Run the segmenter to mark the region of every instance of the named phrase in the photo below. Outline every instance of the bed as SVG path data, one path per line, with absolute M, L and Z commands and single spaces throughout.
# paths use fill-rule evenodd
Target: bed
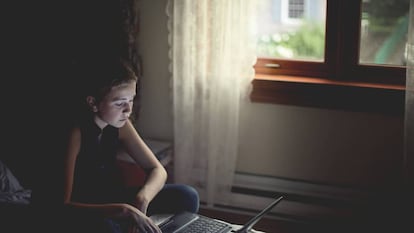
M 11 233 L 30 232 L 33 230 L 34 222 L 32 221 L 33 217 L 33 207 L 31 204 L 32 190 L 24 187 L 19 180 L 12 171 L 4 162 L 0 160 L 0 232 L 5 233 Z

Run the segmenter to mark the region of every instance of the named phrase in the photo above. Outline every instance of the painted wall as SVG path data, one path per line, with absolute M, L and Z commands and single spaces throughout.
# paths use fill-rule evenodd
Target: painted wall
M 403 151 L 403 117 L 397 117 L 374 114 L 338 111 L 290 106 L 256 103 L 250 103 L 243 106 L 241 112 L 240 151 L 237 167 L 238 172 L 261 174 L 269 176 L 327 184 L 366 187 L 375 187 L 395 182 L 401 170 Z M 140 45 L 143 62 L 142 97 L 140 117 L 138 121 L 138 130 L 147 137 L 169 140 L 173 140 L 172 103 L 170 96 L 170 79 L 168 67 L 167 17 L 165 13 L 166 0 L 155 1 L 147 0 L 141 0 L 141 18 Z

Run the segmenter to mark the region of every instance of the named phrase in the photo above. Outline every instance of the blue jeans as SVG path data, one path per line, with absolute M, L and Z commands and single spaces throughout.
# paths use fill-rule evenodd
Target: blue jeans
M 193 213 L 197 213 L 199 209 L 199 197 L 197 191 L 192 187 L 187 185 L 177 184 L 166 184 L 149 205 L 147 213 L 149 216 L 155 214 L 176 213 L 184 211 L 192 212 Z

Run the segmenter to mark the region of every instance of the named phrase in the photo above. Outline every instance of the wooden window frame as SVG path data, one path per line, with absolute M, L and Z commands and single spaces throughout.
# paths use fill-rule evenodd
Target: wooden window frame
M 358 64 L 359 56 L 360 21 L 361 1 L 352 0 L 346 1 L 327 0 L 327 10 L 325 54 L 325 62 L 321 63 L 317 62 L 292 61 L 276 59 L 259 58 L 255 66 L 256 75 L 253 81 L 253 90 L 251 94 L 251 101 L 256 102 L 283 104 L 344 110 L 351 111 L 374 112 L 402 115 L 404 111 L 405 85 L 406 68 L 398 67 L 371 65 L 364 65 Z

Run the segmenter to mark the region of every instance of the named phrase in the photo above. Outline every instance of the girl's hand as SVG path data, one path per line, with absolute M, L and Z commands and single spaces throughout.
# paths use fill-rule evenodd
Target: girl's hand
M 128 230 L 128 233 L 162 233 L 162 232 L 156 224 L 147 216 L 144 213 L 137 209 L 131 206 L 132 207 L 128 208 L 129 214 L 132 220 Z

